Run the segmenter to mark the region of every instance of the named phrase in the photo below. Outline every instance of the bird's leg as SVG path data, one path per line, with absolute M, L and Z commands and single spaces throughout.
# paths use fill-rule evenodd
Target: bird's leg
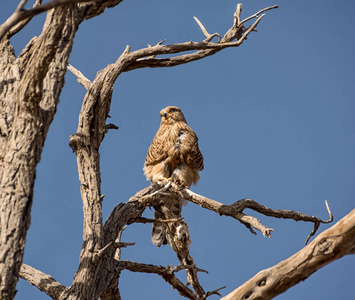
M 186 188 L 189 188 L 189 186 L 185 184 L 185 182 L 179 179 L 176 179 L 174 183 L 176 184 L 179 190 Z
M 165 185 L 169 183 L 172 184 L 170 183 L 174 182 L 175 174 L 171 174 L 173 175 L 171 177 L 167 177 L 161 176 L 159 177 L 158 181 L 163 183 L 163 185 Z
M 168 177 L 163 176 L 159 176 L 158 181 L 161 185 L 165 186 L 167 183 L 171 182 L 174 176 Z
M 171 180 L 171 176 L 170 178 L 164 177 L 160 177 L 158 180 L 160 184 L 161 182 L 163 186 L 164 185 L 170 182 Z
M 162 188 L 158 190 L 151 194 L 152 196 L 158 194 L 158 193 L 162 193 L 168 190 L 171 186 L 174 180 L 175 175 L 173 174 L 171 178 L 169 180 L 166 178 L 164 178 L 164 184 L 162 179 L 161 181 L 161 178 L 159 178 L 158 182 L 162 182 Z

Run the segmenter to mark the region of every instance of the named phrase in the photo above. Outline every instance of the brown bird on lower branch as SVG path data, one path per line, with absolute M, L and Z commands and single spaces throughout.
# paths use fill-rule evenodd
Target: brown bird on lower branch
M 189 188 L 192 183 L 196 184 L 200 178 L 199 173 L 204 167 L 203 162 L 203 158 L 198 145 L 198 139 L 194 131 L 188 125 L 183 114 L 179 108 L 174 106 L 168 106 L 160 112 L 161 121 L 160 126 L 148 150 L 143 170 L 146 176 L 152 183 L 159 182 L 166 183 L 173 177 L 174 182 L 182 186 Z M 152 235 L 152 242 L 159 247 L 162 244 L 170 244 L 170 237 L 167 231 L 167 225 L 162 223 L 153 224 Z M 177 219 L 181 217 L 181 212 L 182 200 L 177 197 L 167 197 L 165 205 L 169 210 L 170 219 Z M 154 219 L 162 219 L 162 215 L 155 210 Z

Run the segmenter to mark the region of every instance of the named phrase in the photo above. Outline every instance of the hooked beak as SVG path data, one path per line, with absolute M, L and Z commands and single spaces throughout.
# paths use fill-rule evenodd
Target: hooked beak
M 164 118 L 165 117 L 167 116 L 167 112 L 164 111 L 163 114 Z

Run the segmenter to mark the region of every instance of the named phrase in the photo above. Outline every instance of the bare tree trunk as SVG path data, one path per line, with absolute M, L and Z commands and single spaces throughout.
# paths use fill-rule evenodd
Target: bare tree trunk
M 0 293 L 0 299 L 13 299 L 20 267 L 22 263 L 26 234 L 30 224 L 30 216 L 33 194 L 33 189 L 37 165 L 40 160 L 45 139 L 50 125 L 54 117 L 59 100 L 59 96 L 64 83 L 64 77 L 70 54 L 76 26 L 73 22 L 75 10 L 70 10 L 66 7 L 59 7 L 49 13 L 46 19 L 46 23 L 40 36 L 31 40 L 29 44 L 16 59 L 8 39 L 4 38 L 1 42 L 2 53 L 1 58 L 1 85 L 0 105 L 1 109 L 0 188 L 0 217 L 1 221 L 0 234 L 0 272 L 1 276 Z
M 33 189 L 37 165 L 40 160 L 43 147 L 47 133 L 56 112 L 60 94 L 64 84 L 64 79 L 73 43 L 73 39 L 79 25 L 82 21 L 99 15 L 108 7 L 112 7 L 118 4 L 123 0 L 105 0 L 89 1 L 79 0 L 51 1 L 41 4 L 42 0 L 37 0 L 32 9 L 24 9 L 27 0 L 21 0 L 14 13 L 0 26 L 0 125 L 0 273 L 0 299 L 13 299 L 15 291 L 15 287 L 19 277 L 19 271 L 22 263 L 26 234 L 30 224 L 30 216 L 33 194 Z M 42 32 L 39 37 L 34 37 L 17 58 L 10 43 L 11 36 L 19 32 L 29 21 L 34 15 L 49 10 Z

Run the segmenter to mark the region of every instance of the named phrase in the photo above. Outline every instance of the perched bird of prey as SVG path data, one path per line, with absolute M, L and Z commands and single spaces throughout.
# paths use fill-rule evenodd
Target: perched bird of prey
M 174 182 L 182 186 L 189 188 L 192 183 L 196 184 L 200 178 L 199 171 L 203 170 L 203 158 L 198 145 L 198 139 L 194 131 L 188 125 L 183 114 L 179 108 L 174 106 L 168 106 L 160 112 L 161 121 L 160 126 L 148 150 L 143 170 L 147 178 L 153 183 L 160 181 L 165 182 L 169 181 L 173 177 Z M 152 242 L 159 247 L 162 244 L 170 244 L 170 238 L 167 232 L 167 225 L 162 223 L 153 224 L 152 237 Z M 170 197 L 174 199 L 167 199 L 165 206 L 170 208 L 170 212 L 171 218 L 180 218 L 182 201 L 177 197 Z M 156 211 L 154 216 L 157 220 L 162 218 L 161 214 Z

